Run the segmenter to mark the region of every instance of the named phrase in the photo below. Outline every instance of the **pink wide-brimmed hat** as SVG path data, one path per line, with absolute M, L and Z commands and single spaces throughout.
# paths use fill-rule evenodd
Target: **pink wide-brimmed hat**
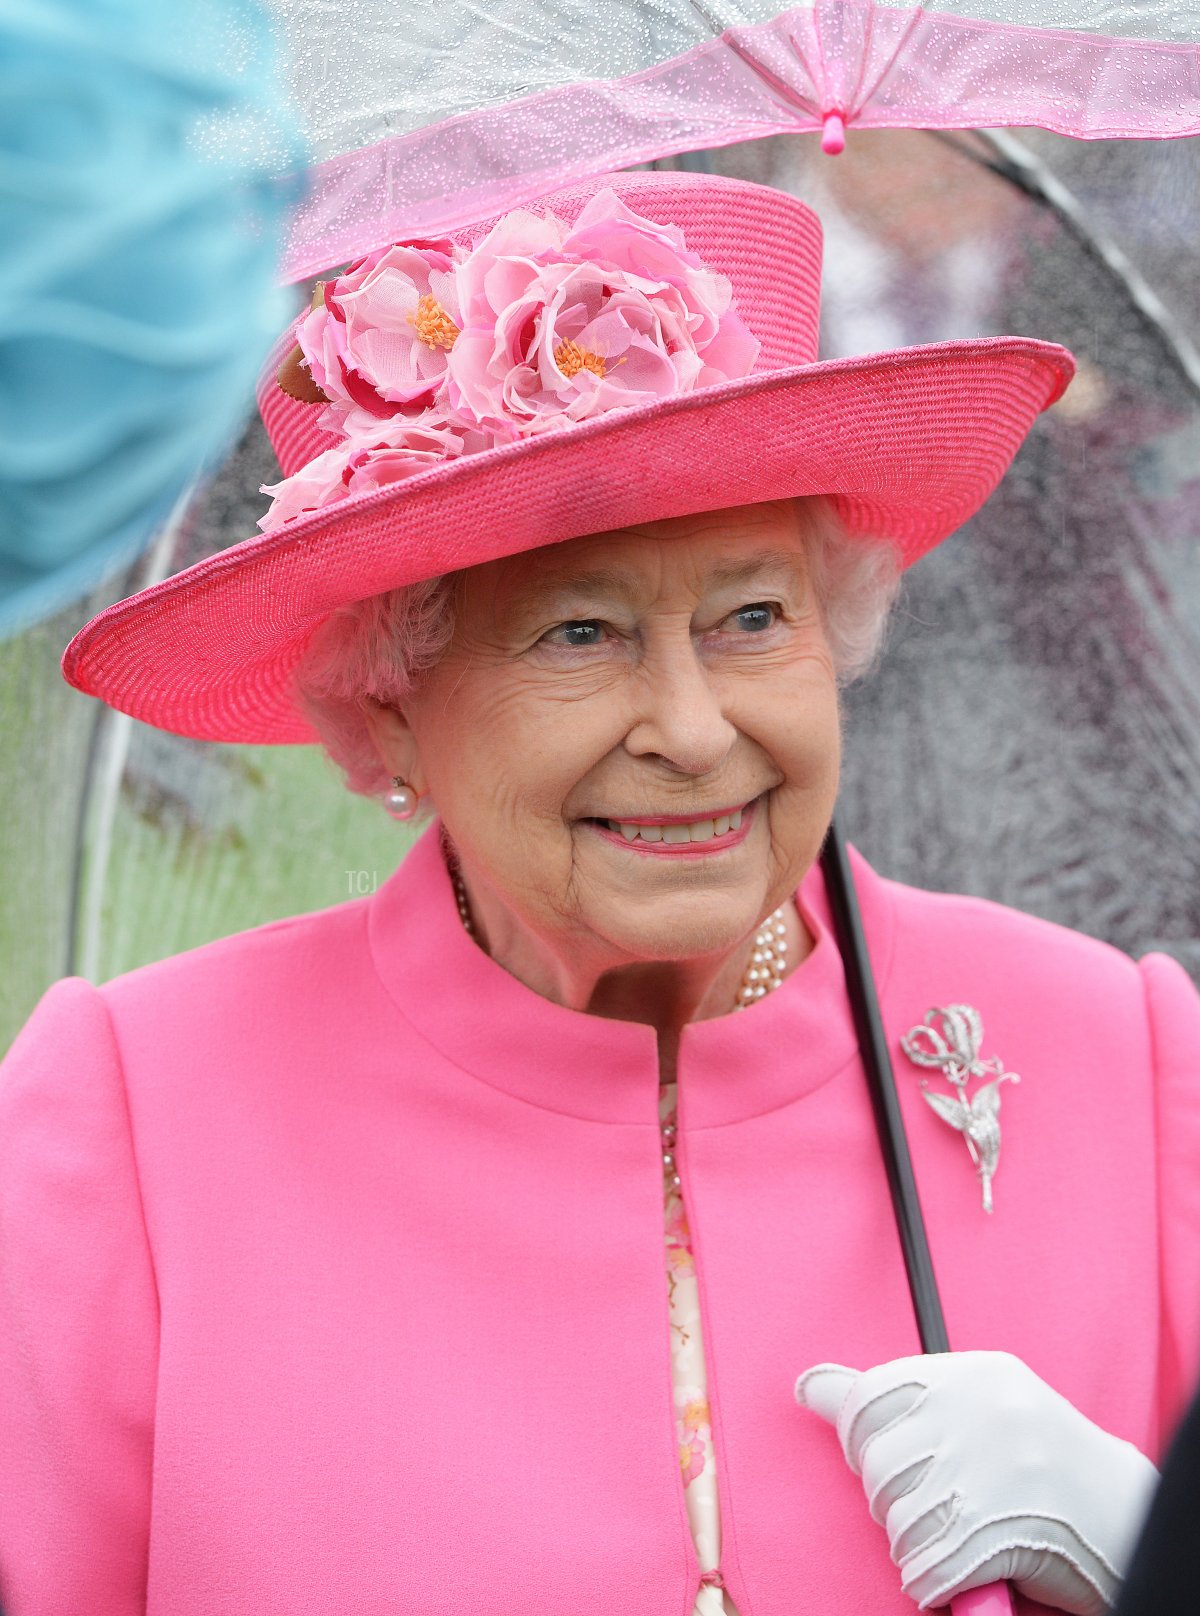
M 1075 366 L 1063 347 L 1016 337 L 963 340 L 817 363 L 821 235 L 818 219 L 798 200 L 771 189 L 716 176 L 635 172 L 608 175 L 438 242 L 415 241 L 380 250 L 327 284 L 319 304 L 280 338 L 260 385 L 259 404 L 284 475 L 260 533 L 100 612 L 73 637 L 61 664 L 71 685 L 155 726 L 200 739 L 264 743 L 315 741 L 293 688 L 293 674 L 314 631 L 338 606 L 419 580 L 583 535 L 686 514 L 811 494 L 831 495 L 849 537 L 891 540 L 908 566 L 971 518 L 995 488 L 1039 412 L 1061 397 Z

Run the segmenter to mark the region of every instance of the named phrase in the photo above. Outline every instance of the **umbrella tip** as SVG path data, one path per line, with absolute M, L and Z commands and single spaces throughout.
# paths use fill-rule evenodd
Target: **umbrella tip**
M 824 113 L 823 122 L 823 130 L 821 142 L 822 151 L 829 155 L 838 155 L 845 149 L 845 124 L 842 116 L 837 110 Z

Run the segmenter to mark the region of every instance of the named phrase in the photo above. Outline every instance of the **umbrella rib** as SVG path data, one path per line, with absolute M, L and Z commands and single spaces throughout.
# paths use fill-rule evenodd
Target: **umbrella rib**
M 701 0 L 687 0 L 693 9 L 701 16 L 735 55 L 788 107 L 798 108 L 819 122 L 822 109 L 813 101 L 799 94 L 776 75 L 735 37 L 732 26 L 725 26 L 708 9 Z M 788 36 L 815 87 L 819 79 L 793 36 Z
M 859 73 L 854 96 L 854 107 L 859 108 L 876 95 L 894 68 L 914 31 L 925 15 L 923 6 L 914 9 L 891 53 L 879 72 L 869 90 L 864 90 L 864 81 L 870 46 L 873 40 L 875 11 L 873 6 L 868 13 L 866 40 L 860 61 Z
M 992 162 L 971 148 L 969 144 L 942 130 L 928 131 L 969 159 L 998 175 L 1054 211 L 1085 249 L 1099 260 L 1121 286 L 1144 321 L 1156 332 L 1187 382 L 1200 395 L 1200 352 L 1171 310 L 1120 247 L 1092 224 L 1081 201 L 1030 149 L 1008 131 L 978 129 L 972 132 L 993 150 L 996 159 Z
M 89 743 L 76 827 L 67 933 L 65 975 L 81 975 L 94 982 L 98 981 L 102 964 L 101 937 L 105 890 L 117 807 L 135 720 L 100 703 Z M 122 596 L 137 588 L 148 588 L 166 576 L 183 520 L 189 511 L 198 485 L 194 479 L 180 496 L 152 549 L 131 568 L 121 589 Z M 91 848 L 85 875 L 85 849 Z

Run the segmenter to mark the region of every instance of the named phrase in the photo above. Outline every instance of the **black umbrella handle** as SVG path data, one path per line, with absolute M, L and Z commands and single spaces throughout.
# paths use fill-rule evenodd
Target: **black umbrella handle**
M 887 1173 L 922 1348 L 925 1353 L 949 1352 L 948 1338 L 886 1039 L 884 1034 L 854 881 L 845 842 L 835 817 L 828 832 L 821 859 L 853 1015 Z M 958 1594 L 951 1602 L 951 1616 L 1013 1616 L 1014 1608 L 1007 1583 L 993 1583 Z
M 820 856 L 845 973 L 847 990 L 870 1092 L 922 1348 L 925 1353 L 948 1352 L 949 1343 L 915 1179 L 863 929 L 861 914 L 846 845 L 835 815 Z

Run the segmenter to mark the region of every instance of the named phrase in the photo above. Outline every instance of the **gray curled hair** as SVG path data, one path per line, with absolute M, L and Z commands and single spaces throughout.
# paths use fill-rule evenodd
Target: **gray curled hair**
M 425 673 L 437 663 L 453 637 L 459 574 L 453 573 L 389 591 L 339 607 L 315 632 L 295 673 L 296 687 L 303 711 L 333 762 L 343 773 L 348 790 L 380 798 L 392 784 L 375 750 L 365 716 L 368 697 L 388 706 L 401 706 Z M 902 564 L 891 543 L 848 541 L 831 501 L 821 495 L 795 499 L 812 579 L 839 682 L 845 685 L 869 670 L 881 650 L 889 613 L 899 589 Z

